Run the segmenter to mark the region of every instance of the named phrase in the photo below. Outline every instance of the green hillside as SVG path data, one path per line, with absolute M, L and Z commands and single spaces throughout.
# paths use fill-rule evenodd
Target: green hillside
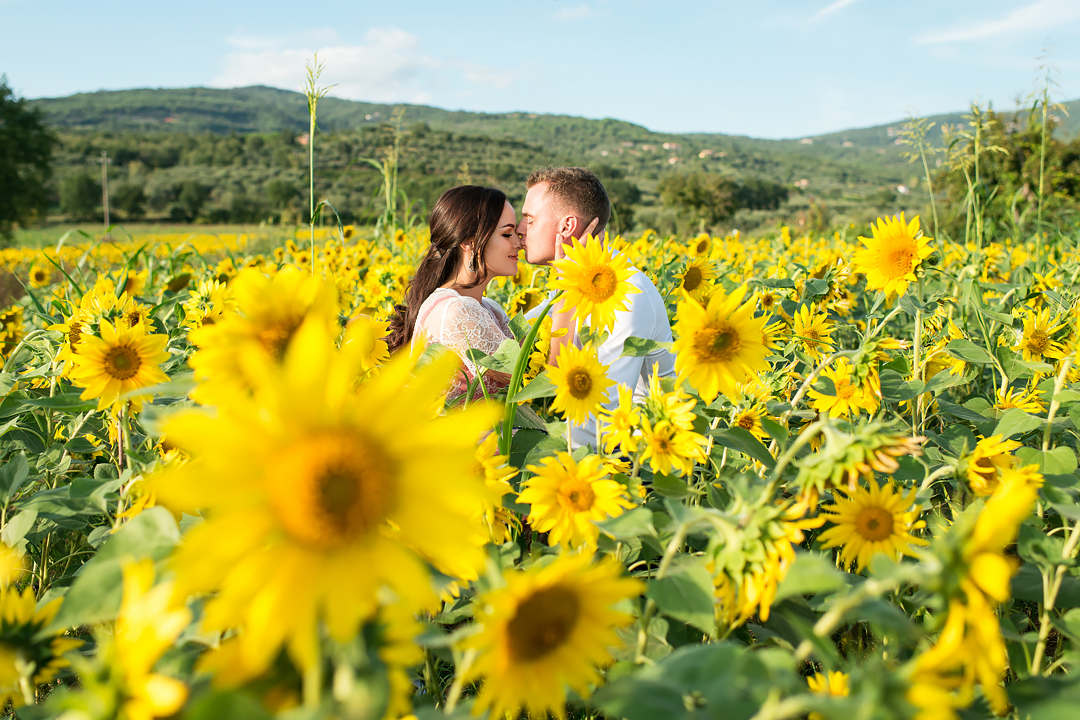
M 367 160 L 383 157 L 398 131 L 402 185 L 418 218 L 443 188 L 462 181 L 489 183 L 503 188 L 517 200 L 529 170 L 554 163 L 595 167 L 612 189 L 623 231 L 649 226 L 664 230 L 687 229 L 685 214 L 660 202 L 660 183 L 674 175 L 698 173 L 722 176 L 744 189 L 783 186 L 783 203 L 741 204 L 730 225 L 746 230 L 785 220 L 830 225 L 863 221 L 881 212 L 922 211 L 923 195 L 917 190 L 920 173 L 902 158 L 894 136 L 899 123 L 792 140 L 770 140 L 711 133 L 663 134 L 626 121 L 528 113 L 483 113 L 447 110 L 423 105 L 387 105 L 327 97 L 320 101 L 317 192 L 331 201 L 346 221 L 366 222 L 379 214 L 381 177 Z M 59 218 L 75 219 L 62 200 L 78 180 L 86 197 L 92 197 L 102 151 L 110 157 L 109 179 L 119 190 L 113 218 L 206 222 L 296 220 L 305 209 L 308 116 L 306 99 L 301 93 L 256 86 L 236 89 L 191 88 L 105 91 L 32 101 L 59 135 L 54 211 Z M 936 116 L 936 122 L 958 122 L 961 114 Z M 1075 132 L 1071 116 L 1060 132 Z

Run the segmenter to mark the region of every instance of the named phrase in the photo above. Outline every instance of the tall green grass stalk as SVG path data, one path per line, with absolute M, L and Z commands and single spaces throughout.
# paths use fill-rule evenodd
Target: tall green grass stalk
M 306 65 L 306 71 L 305 94 L 307 98 L 309 114 L 309 130 L 308 139 L 309 161 L 309 219 L 310 257 L 310 269 L 313 276 L 315 271 L 314 249 L 315 241 L 314 235 L 316 215 L 316 209 L 314 188 L 315 174 L 315 146 L 317 123 L 317 109 L 318 101 L 328 93 L 332 86 L 319 86 L 319 80 L 326 66 L 318 60 L 317 51 L 313 56 L 312 62 Z

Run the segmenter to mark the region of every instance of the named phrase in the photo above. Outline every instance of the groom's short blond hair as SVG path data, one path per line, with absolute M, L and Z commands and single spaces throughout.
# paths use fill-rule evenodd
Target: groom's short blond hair
M 539 183 L 548 183 L 548 190 L 562 207 L 578 216 L 587 224 L 594 218 L 599 219 L 594 233 L 600 236 L 610 219 L 611 207 L 607 192 L 598 177 L 588 169 L 579 167 L 550 167 L 534 171 L 527 179 L 527 189 Z

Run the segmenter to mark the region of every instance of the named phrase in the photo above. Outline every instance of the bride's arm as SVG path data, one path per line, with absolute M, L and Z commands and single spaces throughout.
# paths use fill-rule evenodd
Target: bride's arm
M 495 354 L 502 342 L 510 338 L 502 329 L 490 312 L 479 303 L 463 298 L 459 301 L 449 303 L 443 318 L 440 343 L 454 350 L 464 361 L 470 375 L 474 377 L 482 370 L 487 386 L 505 387 L 510 381 L 510 374 L 476 366 L 468 357 L 468 350 L 478 350 L 488 355 Z

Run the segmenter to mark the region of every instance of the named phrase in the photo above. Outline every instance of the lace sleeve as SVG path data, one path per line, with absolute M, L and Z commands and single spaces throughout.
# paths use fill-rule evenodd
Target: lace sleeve
M 446 303 L 447 307 L 442 315 L 438 342 L 454 350 L 463 360 L 471 377 L 477 374 L 477 368 L 467 357 L 468 350 L 473 349 L 490 355 L 496 351 L 503 341 L 509 337 L 489 311 L 479 303 L 466 298 Z

